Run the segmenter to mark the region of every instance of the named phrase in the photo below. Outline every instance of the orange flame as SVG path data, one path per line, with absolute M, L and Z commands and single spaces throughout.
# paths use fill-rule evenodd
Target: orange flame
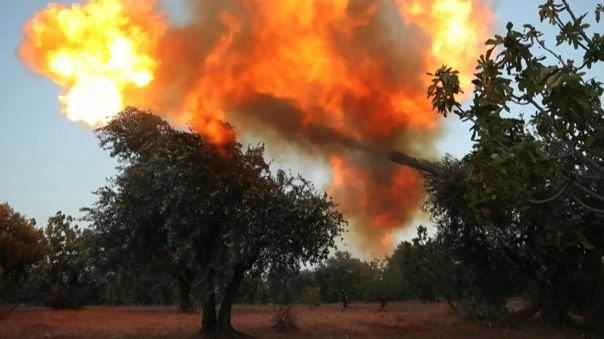
M 411 0 L 396 0 L 401 15 L 408 20 L 429 34 L 432 40 L 431 53 L 429 60 L 430 69 L 434 70 L 444 63 L 460 71 L 460 81 L 463 88 L 468 88 L 474 68 L 473 60 L 480 54 L 486 30 L 494 20 L 492 12 L 488 7 L 476 0 L 435 0 L 431 1 Z
M 68 117 L 94 125 L 102 123 L 125 104 L 140 105 L 189 123 L 191 127 L 219 144 L 233 141 L 236 130 L 271 139 L 271 143 L 289 143 L 330 162 L 333 176 L 329 189 L 347 215 L 356 221 L 356 230 L 363 238 L 366 245 L 383 253 L 392 245 L 393 232 L 410 221 L 421 200 L 422 185 L 420 176 L 413 171 L 390 164 L 382 157 L 391 147 L 412 152 L 431 153 L 433 137 L 438 134 L 438 118 L 431 110 L 425 94 L 429 79 L 425 74 L 445 63 L 460 70 L 463 84 L 468 85 L 475 59 L 488 32 L 492 16 L 490 10 L 478 0 L 221 0 L 189 0 L 192 19 L 188 24 L 167 28 L 162 16 L 155 11 L 154 1 L 89 0 L 84 6 L 67 7 L 55 5 L 36 15 L 26 28 L 26 38 L 20 52 L 27 63 L 62 86 L 67 93 L 61 99 Z
M 161 17 L 153 13 L 153 1 L 91 0 L 84 6 L 76 4 L 70 7 L 51 3 L 44 11 L 37 14 L 25 27 L 25 40 L 20 50 L 21 57 L 28 65 L 38 72 L 48 77 L 61 86 L 64 92 L 59 98 L 63 111 L 69 119 L 84 122 L 92 126 L 98 126 L 103 124 L 124 107 L 124 92 L 131 86 L 142 88 L 152 81 L 157 63 L 152 55 L 157 39 L 163 32 Z

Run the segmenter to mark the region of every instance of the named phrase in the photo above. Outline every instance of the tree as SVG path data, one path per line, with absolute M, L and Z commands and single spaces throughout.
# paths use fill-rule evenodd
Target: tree
M 604 321 L 604 270 L 602 259 L 604 248 L 604 233 L 600 226 L 604 220 L 604 112 L 601 101 L 604 89 L 601 83 L 590 77 L 588 70 L 604 60 L 604 40 L 599 33 L 591 33 L 586 14 L 577 16 L 566 1 L 550 0 L 539 6 L 539 18 L 557 28 L 556 45 L 567 44 L 584 55 L 580 62 L 562 57 L 563 50 L 556 51 L 533 25 L 525 25 L 520 32 L 509 22 L 504 36 L 497 35 L 485 43 L 490 47 L 479 59 L 474 80 L 474 93 L 471 105 L 465 109 L 455 98 L 461 92 L 457 72 L 445 66 L 435 72 L 428 93 L 436 110 L 444 115 L 452 113 L 472 123 L 473 151 L 458 162 L 446 159 L 440 164 L 412 163 L 410 157 L 396 159 L 425 172 L 429 199 L 428 206 L 439 227 L 439 236 L 456 248 L 457 259 L 465 266 L 471 267 L 475 277 L 493 275 L 496 285 L 484 283 L 475 287 L 476 293 L 494 304 L 502 304 L 512 289 L 506 289 L 506 277 L 518 272 L 535 286 L 530 303 L 521 314 L 530 317 L 540 310 L 543 317 L 554 323 L 565 323 L 573 321 L 568 313 L 574 305 L 589 326 L 601 326 Z M 604 6 L 597 5 L 594 20 L 599 23 Z M 512 109 L 529 115 L 527 120 L 523 114 L 509 115 Z M 457 183 L 446 177 L 456 175 Z
M 234 207 L 233 221 L 222 236 L 226 245 L 223 248 L 227 257 L 226 262 L 232 265 L 232 276 L 225 290 L 220 312 L 217 320 L 222 330 L 230 328 L 230 313 L 234 295 L 241 283 L 245 272 L 249 270 L 257 271 L 268 270 L 290 272 L 299 270 L 300 262 L 315 264 L 326 257 L 330 248 L 334 246 L 334 237 L 339 235 L 344 224 L 341 214 L 335 210 L 335 205 L 326 195 L 317 193 L 310 182 L 301 177 L 288 176 L 281 170 L 274 177 L 269 174 L 267 165 L 262 159 L 262 149 L 257 149 L 248 155 L 253 161 L 251 175 L 242 177 L 246 170 L 237 171 L 233 186 L 249 188 L 238 197 L 228 194 L 220 205 L 229 209 Z
M 388 261 L 391 270 L 395 271 L 401 277 L 408 289 L 411 296 L 417 299 L 425 301 L 432 301 L 436 300 L 437 294 L 436 289 L 437 279 L 433 270 L 434 247 L 431 242 L 427 239 L 425 227 L 419 226 L 418 231 L 419 236 L 411 241 L 413 242 L 405 241 L 401 242 L 390 257 Z
M 73 218 L 60 212 L 49 218 L 48 223 L 44 231 L 44 237 L 47 248 L 40 267 L 46 286 L 48 305 L 57 308 L 76 308 L 82 306 L 86 299 L 86 282 L 85 269 L 86 259 L 84 255 L 84 244 L 81 231 L 77 225 L 72 226 Z
M 349 252 L 337 251 L 334 256 L 327 259 L 326 262 L 318 266 L 315 273 L 318 284 L 319 284 L 323 299 L 331 302 L 340 300 L 343 308 L 347 308 L 350 300 L 354 293 L 358 292 L 360 279 L 362 277 L 363 263 L 358 259 L 352 257 Z
M 10 293 L 14 295 L 21 286 L 21 281 L 27 269 L 41 260 L 45 252 L 46 248 L 41 231 L 35 228 L 35 219 L 29 219 L 17 212 L 7 203 L 2 203 L 0 206 L 0 285 L 2 288 L 2 296 L 6 298 L 5 292 L 11 291 Z M 14 288 L 8 288 L 8 285 L 20 285 Z
M 330 198 L 315 191 L 312 185 L 302 177 L 291 176 L 282 171 L 272 175 L 263 157 L 263 147 L 250 147 L 244 151 L 240 145 L 235 143 L 220 146 L 212 144 L 204 137 L 195 133 L 175 130 L 164 121 L 150 113 L 128 108 L 97 132 L 103 148 L 108 150 L 120 163 L 118 174 L 109 185 L 98 190 L 99 199 L 94 207 L 87 211 L 94 228 L 108 239 L 117 239 L 123 251 L 133 254 L 132 264 L 144 262 L 155 255 L 163 260 L 171 257 L 184 258 L 199 286 L 203 305 L 202 332 L 229 335 L 235 333 L 231 325 L 231 311 L 233 302 L 247 272 L 260 272 L 274 268 L 293 270 L 303 262 L 316 263 L 327 256 L 329 249 L 334 246 L 334 238 L 342 232 L 344 221 Z M 222 296 L 220 311 L 216 314 L 215 299 L 218 294 Z
M 196 197 L 204 187 L 194 182 L 195 176 L 201 177 L 205 174 L 202 161 L 185 158 L 176 159 L 171 157 L 193 155 L 191 154 L 178 154 L 179 151 L 187 151 L 186 147 L 195 147 L 194 140 L 185 140 L 184 136 L 176 132 L 163 120 L 150 114 L 140 114 L 135 110 L 126 110 L 120 119 L 115 119 L 105 127 L 97 131 L 102 147 L 111 150 L 111 156 L 116 157 L 124 165 L 120 174 L 114 180 L 113 185 L 100 188 L 96 193 L 100 197 L 94 209 L 88 209 L 88 219 L 93 222 L 97 251 L 104 264 L 107 274 L 115 274 L 115 267 L 121 267 L 127 275 L 142 276 L 163 275 L 174 280 L 179 292 L 181 311 L 191 311 L 190 291 L 193 280 L 190 262 L 191 250 L 183 239 L 187 226 L 180 224 L 178 213 L 183 215 L 191 210 L 192 206 L 181 210 L 177 205 L 184 194 L 190 194 L 190 200 Z M 189 172 L 181 173 L 179 177 L 173 171 L 182 170 L 186 160 Z M 193 192 L 184 186 L 189 184 L 196 185 Z M 187 145 L 186 141 L 194 144 Z
M 302 292 L 302 298 L 303 302 L 309 305 L 311 309 L 320 305 L 321 303 L 321 297 L 320 288 L 318 287 L 312 287 L 308 286 L 310 287 L 305 287 Z
M 276 267 L 265 273 L 268 296 L 271 303 L 284 305 L 293 303 L 302 300 L 302 294 L 305 286 L 312 285 L 313 281 L 313 278 L 309 271 L 289 271 Z
M 4 203 L 0 205 L 0 272 L 7 274 L 12 270 L 33 264 L 39 261 L 44 253 L 45 248 L 41 232 L 35 228 L 35 219 L 29 219 L 12 209 L 8 203 Z
M 269 289 L 265 274 L 257 275 L 259 274 L 252 274 L 248 272 L 245 277 L 241 287 L 239 289 L 235 303 L 246 304 L 265 304 L 273 301 L 272 294 Z
M 459 302 L 466 319 L 490 319 L 498 317 L 505 313 L 505 300 L 521 286 L 527 286 L 526 274 L 518 263 L 510 260 L 509 254 L 520 251 L 517 238 L 516 222 L 508 218 L 512 213 L 494 213 L 502 211 L 496 209 L 476 210 L 470 201 L 469 188 L 473 184 L 468 177 L 468 166 L 466 159 L 458 160 L 446 155 L 438 164 L 411 158 L 406 155 L 395 152 L 390 157 L 394 161 L 423 171 L 427 196 L 424 208 L 429 212 L 438 230 L 435 238 L 427 237 L 426 229 L 422 227 L 418 228 L 418 237 L 411 242 L 402 242 L 391 257 L 391 262 L 403 272 L 404 278 L 415 297 L 427 296 L 431 299 L 438 297 L 446 300 L 452 308 L 456 308 L 452 302 Z M 484 225 L 485 220 L 478 218 L 484 210 L 506 228 L 496 229 Z
M 364 301 L 379 302 L 379 311 L 383 311 L 387 304 L 392 301 L 403 298 L 405 285 L 399 274 L 388 265 L 388 260 L 375 259 L 365 265 L 362 288 L 364 295 Z
M 303 269 L 290 275 L 289 279 L 290 279 L 289 285 L 292 291 L 292 298 L 293 302 L 298 303 L 305 303 L 307 299 L 304 297 L 306 296 L 305 292 L 309 289 L 315 289 L 319 292 L 319 288 L 317 285 L 314 272 L 308 269 Z M 317 304 L 321 304 L 320 296 L 320 292 Z

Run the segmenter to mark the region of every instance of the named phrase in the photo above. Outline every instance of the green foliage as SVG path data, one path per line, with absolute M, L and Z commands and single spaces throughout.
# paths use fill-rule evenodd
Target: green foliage
M 433 270 L 434 248 L 433 243 L 426 239 L 426 229 L 421 226 L 418 229 L 419 237 L 410 242 L 406 241 L 400 243 L 390 257 L 388 264 L 388 269 L 405 281 L 407 292 L 412 298 L 424 301 L 432 301 L 436 300 L 437 294 L 436 290 L 437 278 Z
M 314 307 L 320 306 L 321 302 L 321 300 L 320 287 L 305 287 L 302 292 L 302 299 L 304 303 L 309 305 L 311 308 Z
M 59 211 L 55 216 L 49 218 L 44 234 L 47 250 L 40 266 L 40 271 L 44 279 L 47 295 L 46 304 L 56 308 L 76 308 L 82 306 L 86 299 L 86 274 L 85 269 L 86 259 L 84 255 L 84 243 L 82 239 L 82 233 L 77 225 L 72 226 L 73 219 Z
M 108 186 L 99 189 L 97 204 L 87 212 L 100 241 L 99 249 L 106 249 L 106 262 L 116 262 L 128 257 L 122 264 L 134 270 L 147 269 L 151 266 L 168 267 L 162 271 L 173 274 L 179 285 L 193 287 L 204 303 L 212 304 L 215 295 L 223 296 L 221 312 L 218 316 L 219 326 L 230 328 L 230 307 L 247 271 L 259 273 L 272 270 L 295 271 L 301 262 L 316 263 L 326 257 L 330 248 L 334 246 L 334 238 L 343 231 L 344 220 L 329 197 L 316 191 L 308 181 L 299 176 L 291 176 L 280 170 L 273 176 L 263 156 L 264 150 L 262 146 L 243 148 L 237 143 L 219 146 L 212 144 L 199 134 L 175 130 L 164 121 L 149 113 L 128 108 L 97 132 L 102 146 L 120 161 L 119 173 Z M 214 307 L 209 306 L 203 311 L 214 312 Z
M 45 248 L 41 232 L 35 228 L 35 220 L 29 219 L 19 213 L 15 212 L 6 202 L 0 205 L 0 272 L 7 274 L 12 270 L 21 269 L 38 262 L 44 254 Z
M 15 302 L 23 301 L 30 302 L 35 300 L 40 282 L 35 273 L 37 263 L 41 260 L 46 250 L 42 232 L 35 228 L 35 220 L 27 218 L 19 213 L 15 212 L 8 203 L 1 203 L 0 208 L 0 301 Z
M 405 293 L 406 285 L 398 271 L 392 268 L 389 260 L 385 260 L 375 259 L 365 265 L 364 276 L 361 280 L 361 285 L 359 289 L 363 294 L 363 300 L 366 302 L 378 302 L 380 306 L 379 309 L 382 310 L 389 302 L 402 299 Z
M 589 14 L 575 15 L 567 1 L 548 0 L 539 7 L 539 18 L 559 29 L 554 45 L 566 44 L 583 55 L 581 62 L 566 59 L 549 45 L 546 37 L 532 25 L 524 25 L 520 31 L 508 22 L 505 35 L 497 35 L 486 42 L 490 49 L 479 58 L 473 83 L 475 87 L 471 105 L 467 109 L 454 99 L 460 90 L 456 72 L 446 67 L 433 74 L 433 83 L 428 92 L 435 109 L 442 114 L 453 113 L 472 122 L 473 151 L 459 162 L 446 158 L 442 163 L 443 170 L 458 179 L 427 175 L 428 208 L 439 228 L 438 239 L 464 267 L 470 280 L 465 282 L 468 305 L 487 305 L 497 313 L 518 282 L 508 278 L 515 275 L 537 286 L 538 294 L 535 301 L 545 317 L 555 322 L 570 322 L 567 312 L 572 305 L 577 305 L 588 323 L 598 323 L 590 314 L 603 314 L 596 309 L 602 300 L 585 303 L 586 296 L 576 296 L 582 283 L 601 278 L 604 237 L 601 227 L 604 215 L 604 112 L 601 101 L 604 88 L 598 80 L 590 77 L 588 70 L 604 60 L 604 41 L 599 33 L 590 33 Z M 602 5 L 596 7 L 594 20 L 599 23 Z M 508 115 L 512 109 L 525 114 Z M 470 306 L 476 310 L 484 306 Z
M 269 291 L 269 287 L 265 275 L 250 274 L 249 271 L 246 275 L 236 299 L 236 303 L 249 304 L 265 304 L 273 301 L 275 297 L 272 297 L 273 291 Z
M 482 205 L 474 208 L 469 194 L 470 186 L 467 161 L 445 157 L 440 164 L 441 175 L 435 176 L 430 175 L 426 176 L 425 184 L 428 195 L 425 206 L 439 230 L 435 239 L 428 239 L 424 230 L 418 230 L 418 237 L 413 242 L 415 246 L 408 245 L 411 259 L 407 270 L 413 287 L 429 286 L 431 292 L 449 301 L 458 301 L 467 319 L 491 319 L 504 313 L 504 302 L 515 290 L 516 285 L 526 281 L 526 275 L 518 268 L 518 263 L 509 259 L 509 253 L 519 253 L 517 223 L 510 219 L 510 214 L 494 206 Z M 485 225 L 485 220 L 496 220 L 502 228 L 497 228 L 490 223 Z M 411 250 L 418 247 L 422 250 L 418 250 L 419 259 L 414 257 Z
M 357 299 L 361 292 L 358 288 L 363 275 L 364 265 L 359 259 L 353 257 L 347 252 L 337 251 L 334 256 L 329 258 L 318 266 L 315 274 L 316 280 L 320 287 L 321 295 L 322 299 L 329 302 L 342 302 L 343 307 L 346 308 L 350 300 Z

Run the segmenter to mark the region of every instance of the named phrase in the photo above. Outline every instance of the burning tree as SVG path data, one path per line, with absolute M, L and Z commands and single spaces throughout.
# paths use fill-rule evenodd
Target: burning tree
M 122 251 L 116 253 L 137 262 L 148 264 L 152 258 L 163 255 L 163 260 L 183 259 L 194 278 L 187 283 L 200 285 L 203 307 L 202 333 L 232 334 L 231 311 L 235 296 L 247 271 L 263 271 L 271 267 L 297 269 L 301 262 L 316 263 L 327 256 L 329 249 L 334 246 L 334 238 L 342 232 L 344 224 L 342 217 L 328 197 L 315 191 L 312 185 L 304 178 L 291 176 L 282 171 L 272 175 L 263 157 L 263 147 L 252 147 L 243 151 L 241 145 L 234 143 L 218 146 L 196 133 L 175 130 L 157 116 L 131 108 L 122 112 L 104 127 L 97 130 L 101 145 L 119 160 L 118 174 L 109 185 L 98 190 L 99 199 L 94 207 L 88 211 L 96 231 L 115 242 L 114 246 Z M 216 295 L 222 296 L 220 311 L 216 313 Z
M 599 33 L 591 33 L 587 14 L 576 15 L 566 1 L 550 0 L 539 6 L 539 18 L 559 29 L 555 44 L 567 44 L 584 55 L 581 61 L 566 59 L 549 45 L 544 35 L 531 25 L 524 25 L 520 32 L 509 22 L 505 36 L 497 35 L 486 42 L 489 48 L 479 59 L 474 81 L 474 98 L 469 108 L 464 108 L 455 98 L 461 91 L 457 72 L 447 67 L 438 69 L 428 90 L 435 109 L 444 115 L 452 113 L 472 123 L 474 150 L 460 161 L 448 159 L 436 164 L 416 160 L 399 153 L 391 154 L 393 160 L 423 170 L 427 179 L 428 206 L 439 228 L 438 237 L 446 239 L 460 262 L 484 277 L 490 272 L 496 277 L 519 274 L 534 286 L 531 299 L 526 309 L 514 316 L 532 317 L 538 310 L 547 319 L 556 323 L 572 322 L 569 311 L 574 310 L 582 315 L 585 324 L 601 328 L 604 321 L 604 234 L 600 225 L 604 222 L 604 111 L 601 100 L 604 88 L 598 80 L 590 77 L 589 70 L 604 61 L 604 40 Z M 478 285 L 477 293 L 500 306 L 508 295 L 503 286 L 488 292 L 496 278 Z M 512 108 L 529 114 L 529 118 L 507 114 Z M 595 10 L 595 21 L 599 23 L 604 7 L 599 4 Z

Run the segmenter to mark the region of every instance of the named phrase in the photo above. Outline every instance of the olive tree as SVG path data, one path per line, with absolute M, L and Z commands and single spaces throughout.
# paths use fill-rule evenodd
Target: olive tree
M 243 148 L 240 144 L 215 145 L 199 134 L 174 129 L 166 122 L 148 112 L 143 112 L 129 107 L 97 132 L 102 145 L 119 163 L 117 176 L 97 192 L 99 199 L 88 214 L 94 228 L 108 239 L 118 240 L 120 250 L 129 253 L 133 266 L 158 258 L 171 264 L 177 277 L 184 276 L 190 284 L 197 286 L 203 308 L 202 333 L 217 334 L 236 334 L 231 325 L 232 304 L 247 272 L 262 272 L 273 267 L 285 269 L 297 269 L 301 262 L 316 263 L 327 256 L 330 248 L 334 246 L 334 238 L 343 231 L 344 220 L 329 197 L 315 190 L 311 183 L 299 176 L 291 176 L 282 171 L 272 174 L 263 156 L 263 146 Z M 216 296 L 222 296 L 220 311 L 216 312 Z
M 321 292 L 323 299 L 330 302 L 340 301 L 343 308 L 347 308 L 351 298 L 360 292 L 361 280 L 365 266 L 358 258 L 353 258 L 349 252 L 337 251 L 334 255 L 327 259 L 325 262 L 318 266 L 315 272 L 315 276 Z

